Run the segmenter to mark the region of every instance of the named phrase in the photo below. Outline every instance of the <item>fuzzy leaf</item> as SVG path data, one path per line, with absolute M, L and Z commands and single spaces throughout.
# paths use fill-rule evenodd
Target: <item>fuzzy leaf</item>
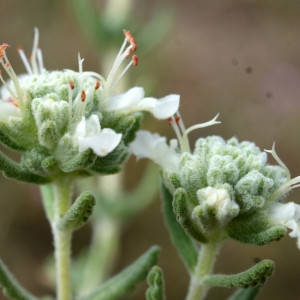
M 89 295 L 80 300 L 111 300 L 118 299 L 129 292 L 140 282 L 146 278 L 149 271 L 157 262 L 158 256 L 160 252 L 160 248 L 156 246 L 153 246 L 144 254 L 128 267 L 110 279 L 105 283 Z
M 43 177 L 33 173 L 22 170 L 20 166 L 7 157 L 1 152 L 0 153 L 0 169 L 5 177 L 19 181 L 36 184 L 45 184 L 51 182 L 51 179 L 47 177 Z
M 243 272 L 237 274 L 231 275 L 225 275 L 219 274 L 206 277 L 203 281 L 204 284 L 212 286 L 224 287 L 228 288 L 237 287 L 247 289 L 245 288 L 254 287 L 264 284 L 268 278 L 274 273 L 275 263 L 272 261 L 267 259 L 260 262 L 254 266 Z
M 149 273 L 147 277 L 147 280 L 149 287 L 146 292 L 146 299 L 149 300 L 165 300 L 164 287 L 164 282 L 162 269 L 157 266 L 154 266 Z
M 179 188 L 174 192 L 173 209 L 177 220 L 188 235 L 197 241 L 201 243 L 206 243 L 207 241 L 200 229 L 193 221 L 191 218 L 190 213 L 188 209 L 188 201 L 187 197 L 188 197 L 186 192 L 183 188 Z
M 75 201 L 62 218 L 59 222 L 57 227 L 61 230 L 74 230 L 78 229 L 88 222 L 88 220 L 92 213 L 94 205 L 95 205 L 95 197 L 89 192 L 83 192 Z
M 3 293 L 11 299 L 18 300 L 38 300 L 38 298 L 37 298 L 24 289 L 18 282 L 10 272 L 1 260 L 0 261 L 0 285 L 3 289 Z
M 1 143 L 2 143 L 9 148 L 10 148 L 17 151 L 25 151 L 26 149 L 24 147 L 20 146 L 4 133 L 5 131 L 5 129 L 2 129 L 3 126 L 0 125 L 0 139 Z
M 192 239 L 188 236 L 180 225 L 176 220 L 176 216 L 173 210 L 172 206 L 172 202 L 173 198 L 171 194 L 166 187 L 162 184 L 163 211 L 166 224 L 169 230 L 171 235 L 171 239 L 173 243 L 177 249 L 180 255 L 188 270 L 192 272 L 197 262 L 198 252 Z
M 258 286 L 254 288 L 244 289 L 239 289 L 230 296 L 227 300 L 254 300 L 259 293 L 260 293 L 262 286 Z

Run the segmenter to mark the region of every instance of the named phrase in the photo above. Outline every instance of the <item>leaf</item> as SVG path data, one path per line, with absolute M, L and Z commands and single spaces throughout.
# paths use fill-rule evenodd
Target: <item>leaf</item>
M 0 261 L 0 285 L 3 289 L 3 293 L 10 298 L 16 300 L 38 300 L 38 298 L 37 298 L 24 289 L 18 282 L 10 272 L 1 260 Z
M 268 277 L 272 276 L 276 264 L 272 261 L 267 259 L 260 262 L 254 266 L 245 271 L 238 274 L 230 275 L 222 275 L 222 274 L 207 276 L 203 281 L 204 284 L 212 286 L 225 287 L 227 288 L 238 287 L 246 289 L 246 288 L 253 287 L 264 284 L 268 278 Z
M 262 288 L 262 286 L 258 286 L 254 288 L 244 289 L 239 289 L 226 300 L 253 300 L 257 297 L 260 292 Z
M 110 279 L 97 289 L 89 295 L 80 300 L 111 300 L 118 299 L 132 290 L 138 283 L 146 278 L 149 271 L 157 262 L 158 256 L 160 252 L 160 248 L 157 246 L 153 246 L 144 254 L 128 267 Z
M 192 272 L 197 262 L 198 252 L 195 245 L 193 241 L 185 232 L 179 223 L 177 222 L 175 213 L 173 212 L 172 203 L 173 198 L 167 188 L 162 184 L 162 189 L 163 211 L 164 215 L 166 224 L 169 230 L 171 235 L 171 239 L 174 245 L 177 249 L 180 255 L 188 270 Z
M 149 273 L 147 277 L 147 281 L 149 285 L 149 287 L 146 292 L 146 299 L 149 300 L 165 300 L 164 287 L 164 282 L 162 269 L 157 266 L 154 266 Z
M 75 201 L 72 205 L 67 211 L 58 224 L 58 228 L 61 230 L 74 230 L 78 229 L 88 222 L 88 220 L 92 213 L 94 205 L 96 204 L 94 195 L 89 192 L 83 192 Z
M 47 177 L 40 176 L 36 174 L 22 170 L 20 166 L 7 157 L 1 152 L 0 153 L 0 171 L 2 171 L 4 176 L 8 178 L 15 179 L 15 180 L 29 183 L 38 184 L 45 184 L 51 182 L 51 178 Z

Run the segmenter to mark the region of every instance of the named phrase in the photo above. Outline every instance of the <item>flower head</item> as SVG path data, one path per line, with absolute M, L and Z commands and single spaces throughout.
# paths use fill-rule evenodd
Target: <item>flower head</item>
M 45 159 L 52 159 L 61 171 L 84 169 L 103 170 L 102 165 L 109 170 L 108 163 L 102 161 L 107 156 L 112 165 L 116 162 L 114 169 L 129 155 L 127 144 L 133 140 L 141 118 L 139 112 L 148 111 L 159 119 L 168 118 L 179 108 L 179 95 L 170 95 L 162 99 L 145 98 L 143 88 L 135 87 L 122 94 L 115 94 L 116 87 L 121 79 L 130 67 L 138 65 L 137 48 L 137 43 L 129 31 L 124 30 L 125 39 L 109 73 L 106 79 L 102 76 L 94 72 L 83 71 L 83 59 L 78 55 L 79 70 L 47 71 L 43 63 L 42 53 L 38 46 L 39 34 L 36 28 L 31 56 L 29 61 L 22 48 L 17 49 L 28 73 L 17 77 L 6 55 L 9 44 L 1 44 L 0 49 L 0 62 L 10 78 L 6 83 L 3 79 L 0 72 L 0 79 L 3 84 L 0 91 L 0 133 L 2 130 L 6 145 L 31 152 L 22 160 L 23 168 L 30 166 L 30 170 L 34 170 Z M 36 151 L 40 152 L 41 162 L 30 162 Z M 130 61 L 125 67 L 121 67 L 126 60 Z M 73 167 L 66 162 L 72 160 Z M 38 173 L 43 172 L 39 168 Z

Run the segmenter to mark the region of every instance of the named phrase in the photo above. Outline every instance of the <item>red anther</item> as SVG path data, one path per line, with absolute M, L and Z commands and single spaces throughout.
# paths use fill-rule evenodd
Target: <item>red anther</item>
M 95 89 L 96 90 L 98 90 L 100 86 L 100 80 L 96 80 Z
M 130 38 L 131 40 L 132 36 L 130 32 L 124 29 L 123 32 L 126 38 L 128 43 L 130 43 Z
M 4 42 L 1 46 L 0 44 L 0 52 L 3 51 L 5 51 L 7 47 L 9 47 L 11 46 L 5 43 Z
M 1 60 L 4 56 L 3 53 L 0 52 L 0 58 Z
M 22 50 L 23 46 L 22 48 L 22 45 L 18 45 L 17 49 L 18 51 Z
M 74 82 L 71 80 L 69 80 L 69 84 L 71 89 L 74 90 L 75 86 L 74 87 Z
M 81 93 L 81 101 L 84 102 L 86 98 L 86 94 L 84 90 L 82 90 Z
M 172 118 L 171 117 L 167 119 L 169 125 L 173 124 L 172 123 Z
M 132 58 L 132 62 L 134 66 L 137 66 L 138 64 L 138 59 L 137 55 L 133 55 Z
M 129 42 L 130 42 L 131 46 L 132 46 L 131 49 L 133 52 L 136 52 L 138 44 L 137 46 L 137 44 L 134 38 L 132 37 Z
M 180 117 L 176 116 L 178 117 L 175 117 L 175 121 L 177 125 L 178 124 L 180 120 Z
M 8 68 L 10 67 L 10 64 L 9 63 L 5 63 L 5 67 Z

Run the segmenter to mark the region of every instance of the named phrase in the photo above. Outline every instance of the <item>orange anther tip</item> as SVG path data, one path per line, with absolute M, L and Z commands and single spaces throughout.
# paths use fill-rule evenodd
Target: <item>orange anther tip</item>
M 84 102 L 86 98 L 86 94 L 84 90 L 82 90 L 81 95 L 81 101 Z
M 135 52 L 136 52 L 137 48 L 137 44 L 134 38 L 133 37 L 130 39 L 130 43 L 132 47 L 131 48 L 132 51 Z
M 100 80 L 96 80 L 95 89 L 96 90 L 98 90 L 100 86 Z
M 5 67 L 9 68 L 10 66 L 10 64 L 9 63 L 5 63 Z
M 131 43 L 130 42 L 130 38 L 131 40 L 132 36 L 130 32 L 124 29 L 123 32 L 127 40 L 127 42 Z
M 125 58 L 129 58 L 130 54 L 131 54 L 130 49 L 127 49 L 127 52 Z
M 74 90 L 75 86 L 74 87 L 74 82 L 71 80 L 69 80 L 69 84 L 72 90 Z
M 171 117 L 167 119 L 169 125 L 173 124 L 172 123 L 172 118 Z
M 22 50 L 22 45 L 18 45 L 17 49 L 18 51 Z
M 132 58 L 132 62 L 134 66 L 137 66 L 138 64 L 138 59 L 137 55 L 133 55 Z
M 180 117 L 175 117 L 175 121 L 177 125 L 178 124 L 180 120 Z

